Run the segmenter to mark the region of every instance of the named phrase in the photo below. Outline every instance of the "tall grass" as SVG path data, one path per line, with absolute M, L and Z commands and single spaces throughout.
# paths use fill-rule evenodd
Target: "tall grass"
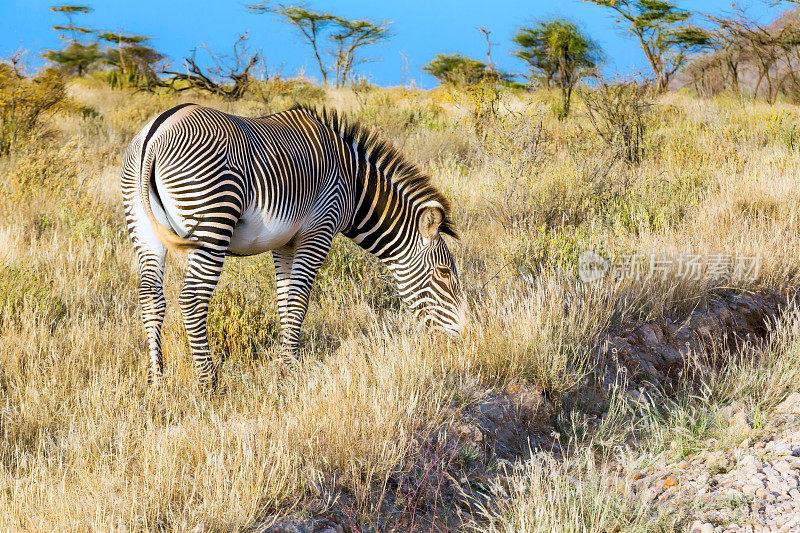
M 649 149 L 636 169 L 606 157 L 580 108 L 565 122 L 547 114 L 543 95 L 501 94 L 494 114 L 482 114 L 476 128 L 472 96 L 438 90 L 376 89 L 357 95 L 348 90 L 326 92 L 324 103 L 354 114 L 383 132 L 426 169 L 452 200 L 462 242 L 451 245 L 474 316 L 474 330 L 462 341 L 445 340 L 420 328 L 400 304 L 384 267 L 343 239 L 338 240 L 320 275 L 304 330 L 304 354 L 298 367 L 286 374 L 273 362 L 277 323 L 270 257 L 230 259 L 212 303 L 209 327 L 218 360 L 222 360 L 222 391 L 212 398 L 198 394 L 176 303 L 181 274 L 181 261 L 169 260 L 165 284 L 169 308 L 163 341 L 167 373 L 163 389 L 150 391 L 145 385 L 145 341 L 137 310 L 135 262 L 124 228 L 117 174 L 124 143 L 154 114 L 178 102 L 174 96 L 125 93 L 92 81 L 72 83 L 68 91 L 75 105 L 48 124 L 57 135 L 22 147 L 0 161 L 0 322 L 0 529 L 233 529 L 254 526 L 280 514 L 346 512 L 353 525 L 378 524 L 382 506 L 398 505 L 402 482 L 419 463 L 421 450 L 464 399 L 523 378 L 554 399 L 571 392 L 592 368 L 590 354 L 602 331 L 627 317 L 656 318 L 671 310 L 687 308 L 731 283 L 705 279 L 578 282 L 575 271 L 581 250 L 595 249 L 611 257 L 630 252 L 761 253 L 760 275 L 734 284 L 741 290 L 779 289 L 796 281 L 800 162 L 780 131 L 799 115 L 795 107 L 666 96 L 654 107 Z M 598 482 L 605 474 L 588 452 L 562 464 L 538 455 L 515 475 L 494 527 L 507 530 L 559 523 L 570 529 L 639 522 L 639 507 Z M 742 397 L 761 386 L 769 389 L 767 408 L 795 383 L 788 345 L 775 345 L 777 367 L 755 357 L 732 361 L 728 389 L 714 388 L 713 402 L 729 401 L 722 391 Z M 227 111 L 256 116 L 265 104 L 256 97 L 234 104 L 198 99 Z M 607 443 L 617 442 L 611 422 L 604 430 Z M 303 96 L 323 104 L 318 93 Z M 524 139 L 502 133 L 523 131 Z

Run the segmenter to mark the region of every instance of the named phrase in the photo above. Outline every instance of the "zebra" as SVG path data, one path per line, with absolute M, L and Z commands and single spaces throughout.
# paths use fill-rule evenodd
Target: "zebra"
M 160 336 L 166 308 L 163 290 L 163 276 L 167 250 L 188 252 L 179 303 L 200 388 L 215 388 L 218 377 L 208 342 L 206 325 L 210 298 L 221 275 L 226 256 L 247 256 L 272 250 L 276 279 L 276 299 L 280 325 L 280 356 L 292 360 L 298 356 L 301 326 L 307 310 L 312 284 L 338 232 L 379 258 L 392 274 L 401 297 L 417 318 L 458 338 L 468 323 L 468 310 L 453 259 L 443 236 L 458 238 L 450 218 L 450 204 L 427 175 L 369 129 L 335 111 L 299 106 L 262 118 L 245 118 L 194 104 L 182 104 L 162 113 L 136 134 L 125 152 L 121 173 L 121 186 L 128 233 L 133 243 L 139 269 L 139 301 L 148 343 L 148 381 L 159 382 L 164 374 Z

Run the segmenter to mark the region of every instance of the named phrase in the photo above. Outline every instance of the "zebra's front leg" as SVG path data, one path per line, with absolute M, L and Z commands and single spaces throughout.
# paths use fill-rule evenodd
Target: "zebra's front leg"
M 210 251 L 203 249 L 198 249 L 190 253 L 186 270 L 184 282 L 179 299 L 185 328 L 196 369 L 200 389 L 215 389 L 217 382 L 217 374 L 207 337 L 207 321 L 209 302 L 220 277 L 223 267 L 225 255 L 215 251 Z
M 296 348 L 292 351 L 284 342 L 284 331 L 288 323 L 288 318 L 287 314 L 288 306 L 288 295 L 291 283 L 291 278 L 292 266 L 294 258 L 294 249 L 287 246 L 272 251 L 275 270 L 276 282 L 276 303 L 278 314 L 281 334 L 280 345 L 280 359 L 287 362 L 293 361 L 296 356 Z
M 308 306 L 314 280 L 322 264 L 330 249 L 333 237 L 332 232 L 322 231 L 317 233 L 301 237 L 293 249 L 285 248 L 273 251 L 276 271 L 277 300 L 281 333 L 281 357 L 285 360 L 295 360 L 299 354 L 301 328 Z

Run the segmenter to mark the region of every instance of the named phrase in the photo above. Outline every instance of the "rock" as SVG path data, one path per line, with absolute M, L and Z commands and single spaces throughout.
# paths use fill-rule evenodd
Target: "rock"
M 773 469 L 779 473 L 782 474 L 791 470 L 791 466 L 785 461 L 776 461 L 776 462 L 772 464 L 772 469 Z
M 660 495 L 661 491 L 655 487 L 648 487 L 643 493 L 642 498 L 644 502 L 648 503 L 656 499 Z
M 773 451 L 776 455 L 792 455 L 792 446 L 787 443 L 779 443 L 774 446 Z
M 759 488 L 763 488 L 764 487 L 753 485 L 755 484 L 745 484 L 742 488 L 742 492 L 745 496 L 750 497 L 756 496 L 755 495 Z
M 743 404 L 736 402 L 735 403 L 728 405 L 724 407 L 720 408 L 718 413 L 720 417 L 724 420 L 728 420 L 731 418 L 737 413 L 744 410 Z
M 775 410 L 777 414 L 800 414 L 800 393 L 794 392 L 788 396 L 785 400 L 778 405 Z
M 746 414 L 742 411 L 739 411 L 730 418 L 729 423 L 729 428 L 734 432 L 740 434 L 748 432 L 752 428 Z
M 690 526 L 689 533 L 714 533 L 714 527 L 712 523 L 704 523 L 696 519 Z

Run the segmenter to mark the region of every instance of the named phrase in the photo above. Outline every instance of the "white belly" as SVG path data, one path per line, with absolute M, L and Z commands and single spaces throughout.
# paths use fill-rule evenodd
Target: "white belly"
M 233 232 L 229 248 L 231 252 L 240 255 L 252 255 L 282 247 L 290 241 L 297 234 L 302 222 L 286 222 L 262 213 L 255 212 L 245 214 L 239 221 Z

